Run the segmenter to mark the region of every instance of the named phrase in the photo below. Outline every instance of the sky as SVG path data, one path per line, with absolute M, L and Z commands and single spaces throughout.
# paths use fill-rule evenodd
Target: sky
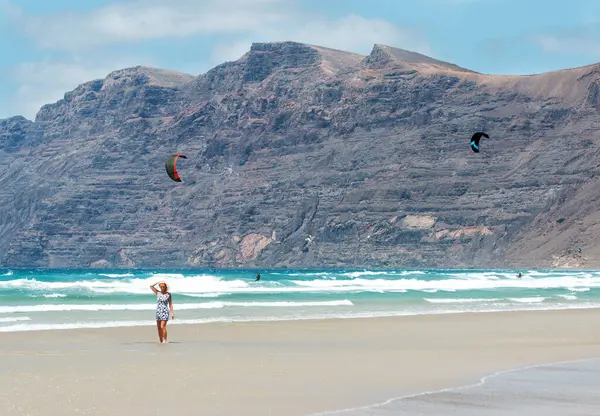
M 253 42 L 296 41 L 368 55 L 374 44 L 383 44 L 422 53 L 479 72 L 491 74 L 530 74 L 592 64 L 600 61 L 600 0 L 244 0 L 0 0 L 0 119 L 16 115 L 33 119 L 42 105 L 55 102 L 81 83 L 100 78 L 115 70 L 138 65 L 152 66 L 198 75 L 223 62 L 238 59 L 248 50 Z

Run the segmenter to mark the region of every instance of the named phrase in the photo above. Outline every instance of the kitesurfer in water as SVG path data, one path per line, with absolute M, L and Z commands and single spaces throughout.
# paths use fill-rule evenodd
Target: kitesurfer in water
M 260 281 L 261 275 L 260 277 L 260 273 L 257 273 L 255 281 Z
M 522 278 L 522 274 L 523 273 L 519 272 L 517 277 L 520 278 Z
M 157 296 L 157 302 L 156 317 L 158 334 L 160 343 L 168 343 L 167 338 L 167 331 L 166 326 L 170 316 L 174 320 L 174 313 L 171 293 L 168 290 L 167 282 L 161 281 L 150 286 L 152 290 Z M 160 291 L 156 289 L 155 285 L 159 286 Z

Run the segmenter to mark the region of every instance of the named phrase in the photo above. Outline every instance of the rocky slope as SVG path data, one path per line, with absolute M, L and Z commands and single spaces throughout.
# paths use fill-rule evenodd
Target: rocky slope
M 58 102 L 42 107 L 33 123 L 20 117 L 0 121 L 0 262 L 1 266 L 94 267 L 596 267 L 600 265 L 598 201 L 600 197 L 599 163 L 600 64 L 531 76 L 489 76 L 407 51 L 376 44 L 369 57 L 291 42 L 256 44 L 238 61 L 225 63 L 198 77 L 146 67 L 128 68 L 79 86 Z M 189 157 L 177 163 L 183 183 L 171 182 L 164 169 L 165 158 L 180 151 Z M 490 134 L 477 155 L 467 147 L 471 133 L 482 129 Z

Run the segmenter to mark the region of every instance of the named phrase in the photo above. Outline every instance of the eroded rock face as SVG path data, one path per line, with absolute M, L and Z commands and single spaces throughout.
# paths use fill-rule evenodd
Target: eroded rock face
M 447 238 L 454 240 L 459 240 L 463 238 L 470 238 L 476 236 L 489 236 L 494 234 L 488 227 L 479 227 L 464 227 L 456 229 L 443 229 L 435 232 L 435 237 L 438 241 L 442 239 Z
M 424 229 L 428 229 L 434 226 L 435 222 L 436 222 L 436 218 L 431 216 L 427 216 L 407 215 L 403 220 L 403 225 L 409 228 Z
M 105 259 L 101 259 L 90 263 L 89 266 L 91 268 L 108 268 L 112 267 L 112 265 L 109 261 Z
M 561 254 L 559 255 L 553 255 L 552 260 L 551 267 L 559 269 L 576 269 L 584 267 L 586 263 L 585 259 L 581 256 L 573 254 Z
M 407 51 L 376 44 L 369 57 L 291 42 L 256 44 L 239 60 L 222 64 L 199 77 L 146 67 L 129 68 L 79 86 L 58 102 L 42 107 L 34 123 L 19 116 L 0 121 L 0 262 L 2 266 L 86 267 L 381 267 L 599 267 L 597 199 L 600 195 L 598 113 L 600 74 L 598 65 L 525 77 L 489 76 Z M 184 182 L 171 182 L 164 170 L 164 159 L 180 151 L 189 157 L 177 165 Z M 491 134 L 478 155 L 469 150 L 468 140 L 479 129 Z M 574 263 L 562 254 L 581 247 L 584 254 Z
M 121 264 L 125 267 L 129 267 L 131 268 L 136 266 L 135 262 L 130 258 L 127 255 L 124 250 L 121 250 L 119 253 L 120 261 L 121 259 Z
M 250 234 L 245 236 L 241 242 L 240 242 L 238 250 L 239 250 L 238 261 L 245 262 L 255 260 L 265 247 L 266 247 L 271 243 L 272 239 L 268 237 L 258 234 Z

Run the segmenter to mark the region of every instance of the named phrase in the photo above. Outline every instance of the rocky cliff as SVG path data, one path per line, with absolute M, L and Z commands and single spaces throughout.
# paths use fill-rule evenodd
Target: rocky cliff
M 494 76 L 482 74 L 415 53 L 376 44 L 369 57 L 292 42 L 256 44 L 238 61 L 225 63 L 199 76 L 143 67 L 125 69 L 79 86 L 56 103 L 43 106 L 34 122 L 18 117 L 0 121 L 0 264 L 4 266 L 87 267 L 600 267 L 600 247 L 596 243 L 600 220 L 597 208 L 600 198 L 600 64 L 531 76 Z M 184 153 L 188 158 L 177 163 L 183 183 L 171 182 L 164 169 L 165 158 L 174 153 Z M 478 155 L 467 147 L 471 134 L 479 129 L 490 133 Z

